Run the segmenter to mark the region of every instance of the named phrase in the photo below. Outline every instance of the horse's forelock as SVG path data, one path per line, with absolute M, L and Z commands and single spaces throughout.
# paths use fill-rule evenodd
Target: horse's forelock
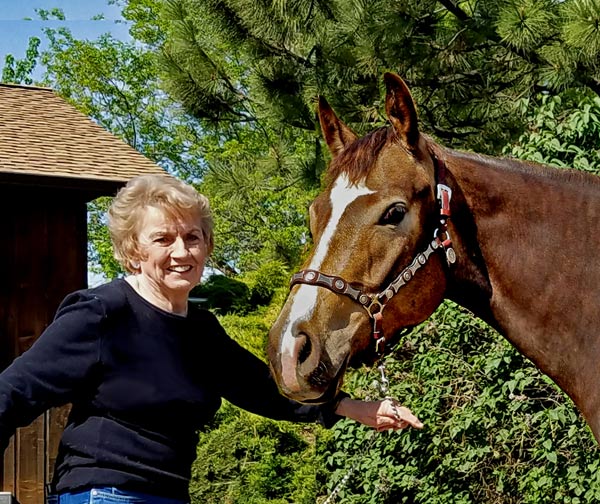
M 338 176 L 345 173 L 352 184 L 356 184 L 367 176 L 370 169 L 374 164 L 381 150 L 387 143 L 396 141 L 397 137 L 395 130 L 390 127 L 382 127 L 358 139 L 341 152 L 341 154 L 334 158 L 331 162 L 328 172 L 330 181 L 336 180 Z

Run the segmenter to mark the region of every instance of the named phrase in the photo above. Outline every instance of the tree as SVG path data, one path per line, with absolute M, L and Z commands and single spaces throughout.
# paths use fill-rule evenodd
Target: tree
M 20 60 L 16 60 L 12 54 L 7 54 L 5 58 L 4 66 L 2 70 L 1 81 L 5 83 L 20 84 L 24 84 L 31 85 L 33 82 L 32 73 L 38 63 L 40 39 L 32 36 L 29 40 L 25 59 Z
M 522 98 L 535 107 L 543 90 L 548 94 L 571 90 L 597 94 L 600 88 L 594 47 L 600 38 L 596 25 L 600 10 L 595 8 L 598 0 L 557 0 L 423 1 L 343 0 L 325 1 L 164 0 L 159 23 L 165 34 L 157 45 L 163 89 L 201 122 L 205 132 L 213 132 L 214 150 L 206 157 L 208 168 L 202 190 L 213 198 L 222 245 L 215 254 L 223 267 L 250 269 L 266 259 L 283 260 L 292 267 L 299 262 L 306 239 L 302 214 L 318 188 L 328 155 L 322 147 L 315 114 L 315 101 L 319 94 L 325 95 L 345 121 L 360 133 L 384 124 L 381 75 L 389 69 L 400 73 L 408 82 L 416 98 L 424 130 L 449 145 L 498 155 L 506 143 L 516 141 L 526 128 Z
M 528 128 L 516 144 L 507 146 L 504 151 L 516 157 L 565 168 L 575 168 L 600 175 L 600 148 L 598 141 L 600 130 L 600 98 L 592 93 L 566 92 L 556 96 L 542 95 L 539 101 L 541 105 L 527 114 Z M 525 109 L 530 109 L 526 101 L 523 105 Z
M 397 71 L 406 79 L 417 99 L 425 130 L 457 147 L 464 146 L 487 153 L 498 153 L 506 142 L 517 137 L 523 130 L 516 103 L 520 97 L 534 99 L 540 90 L 588 89 L 598 95 L 600 88 L 597 63 L 600 44 L 600 3 L 596 0 L 491 0 L 486 2 L 417 0 L 394 2 L 379 0 L 248 2 L 244 0 L 165 0 L 165 15 L 170 21 L 163 51 L 166 90 L 198 118 L 221 124 L 255 124 L 265 119 L 301 130 L 316 131 L 314 105 L 317 94 L 323 94 L 349 123 L 360 130 L 383 122 L 381 111 L 381 75 L 387 70 Z

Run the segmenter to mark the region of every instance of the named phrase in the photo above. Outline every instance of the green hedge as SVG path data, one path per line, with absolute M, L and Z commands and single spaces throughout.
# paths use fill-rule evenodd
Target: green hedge
M 600 501 L 599 451 L 590 431 L 569 399 L 505 340 L 483 323 L 452 303 L 446 302 L 430 320 L 403 338 L 386 360 L 391 394 L 399 398 L 416 413 L 425 424 L 425 429 L 377 435 L 372 450 L 360 457 L 359 467 L 335 502 L 341 503 L 429 503 L 433 504 L 500 503 L 588 503 Z M 319 446 L 319 455 L 325 463 L 327 477 L 321 480 L 321 494 L 329 493 L 353 463 L 352 454 L 361 453 L 370 432 L 354 423 L 345 421 L 337 425 L 330 441 Z M 354 373 L 348 385 L 355 395 L 365 397 L 373 393 L 369 383 L 376 375 L 364 368 Z

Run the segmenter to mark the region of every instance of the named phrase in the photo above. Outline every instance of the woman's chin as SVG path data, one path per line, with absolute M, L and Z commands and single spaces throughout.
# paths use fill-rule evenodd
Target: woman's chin
M 200 280 L 197 275 L 183 274 L 170 274 L 165 280 L 165 285 L 169 290 L 178 292 L 183 293 L 183 292 L 188 293 L 198 284 Z

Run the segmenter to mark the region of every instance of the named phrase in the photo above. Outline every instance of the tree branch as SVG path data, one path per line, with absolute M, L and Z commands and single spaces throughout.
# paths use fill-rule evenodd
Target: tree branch
M 459 19 L 464 22 L 469 21 L 470 17 L 461 9 L 457 6 L 453 4 L 452 0 L 438 0 L 440 4 L 442 4 L 447 10 L 453 14 Z

